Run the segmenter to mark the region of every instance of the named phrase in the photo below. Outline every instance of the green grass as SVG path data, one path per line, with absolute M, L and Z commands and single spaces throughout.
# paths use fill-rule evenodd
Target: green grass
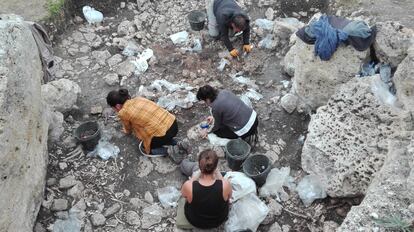
M 378 218 L 378 219 L 373 218 L 372 220 L 377 224 L 385 228 L 403 232 L 413 232 L 412 224 L 406 221 L 405 221 L 399 217 L 395 216 L 391 216 L 391 217 Z
M 61 13 L 61 11 L 64 5 L 65 0 L 48 0 L 47 2 L 47 6 L 50 16 L 53 17 Z

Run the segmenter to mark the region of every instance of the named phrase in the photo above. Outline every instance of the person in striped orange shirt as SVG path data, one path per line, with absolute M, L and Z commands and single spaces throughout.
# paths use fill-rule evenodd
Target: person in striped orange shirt
M 143 97 L 139 97 L 131 98 L 127 89 L 121 89 L 109 92 L 106 99 L 108 104 L 117 112 L 123 126 L 123 131 L 127 134 L 133 133 L 141 142 L 139 148 L 142 152 L 141 153 L 150 157 L 169 156 L 174 162 L 179 164 L 190 151 L 188 142 L 177 142 L 174 138 L 178 132 L 178 125 L 175 116 L 155 103 Z

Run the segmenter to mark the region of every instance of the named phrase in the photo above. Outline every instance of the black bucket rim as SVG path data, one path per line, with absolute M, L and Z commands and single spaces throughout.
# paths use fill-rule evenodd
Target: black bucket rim
M 94 138 L 100 133 L 100 129 L 99 124 L 97 121 L 87 121 L 82 123 L 76 128 L 75 129 L 73 133 L 75 138 L 76 139 L 81 142 L 86 142 Z M 87 138 L 83 138 L 83 139 L 78 136 L 78 132 L 77 132 L 80 127 L 89 123 L 93 123 L 96 124 L 97 129 L 95 133 L 91 135 Z
M 194 11 L 190 11 L 187 16 L 187 20 L 188 19 L 190 23 L 205 23 L 206 19 L 207 16 L 205 12 L 201 10 L 192 10 Z M 194 13 L 198 13 L 202 14 L 202 15 L 204 19 L 201 21 L 197 21 L 191 19 L 193 18 L 189 17 L 193 14 L 196 14 Z
M 242 165 L 243 174 L 244 172 L 248 177 L 252 178 L 257 177 L 264 174 L 264 173 L 269 172 L 267 171 L 271 169 L 270 159 L 266 156 L 262 154 L 254 154 L 256 155 L 252 155 L 247 158 Z M 261 173 L 254 175 L 248 173 L 245 167 L 245 165 L 247 161 L 259 156 L 261 157 L 265 157 L 266 160 L 267 158 L 268 164 L 268 165 Z
M 247 142 L 242 139 L 238 138 L 239 139 L 233 139 L 228 142 L 225 147 L 225 152 L 227 157 L 228 155 L 231 159 L 236 160 L 244 160 L 248 158 L 250 154 L 251 148 L 251 147 Z M 227 148 L 228 148 L 229 144 L 236 141 L 239 142 L 245 143 L 248 147 L 248 149 L 246 153 L 242 156 L 235 156 L 230 153 Z

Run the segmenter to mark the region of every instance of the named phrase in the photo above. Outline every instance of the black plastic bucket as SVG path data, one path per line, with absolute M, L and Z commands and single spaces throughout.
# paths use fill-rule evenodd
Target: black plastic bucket
M 203 11 L 195 10 L 193 11 L 191 11 L 187 16 L 192 30 L 196 31 L 200 31 L 203 30 L 205 23 L 206 19 L 206 15 Z
M 248 143 L 241 139 L 235 139 L 230 141 L 229 141 L 225 147 L 225 150 L 226 158 L 229 168 L 233 170 L 233 171 L 237 171 L 241 169 L 243 163 L 249 155 L 251 147 Z
M 265 184 L 267 176 L 270 173 L 271 167 L 269 158 L 264 155 L 255 155 L 248 157 L 243 164 L 243 172 L 249 177 L 254 180 L 258 187 L 260 187 Z
M 85 150 L 90 151 L 94 150 L 96 146 L 99 142 L 99 140 L 101 137 L 99 126 L 97 122 L 93 121 L 87 121 L 89 122 L 82 123 L 79 127 L 75 129 L 74 134 L 75 138 L 80 142 Z

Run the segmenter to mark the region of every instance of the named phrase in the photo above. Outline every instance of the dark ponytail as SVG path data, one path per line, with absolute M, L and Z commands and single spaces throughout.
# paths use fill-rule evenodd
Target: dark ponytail
M 217 168 L 218 162 L 218 157 L 216 153 L 212 150 L 211 149 L 207 149 L 207 150 L 202 151 L 199 156 L 199 166 L 201 173 L 206 174 L 212 174 L 215 170 Z
M 111 106 L 111 107 L 115 107 L 117 104 L 121 104 L 122 105 L 128 100 L 131 98 L 127 89 L 120 89 L 117 91 L 115 90 L 108 93 L 106 100 L 107 100 L 107 104 Z

